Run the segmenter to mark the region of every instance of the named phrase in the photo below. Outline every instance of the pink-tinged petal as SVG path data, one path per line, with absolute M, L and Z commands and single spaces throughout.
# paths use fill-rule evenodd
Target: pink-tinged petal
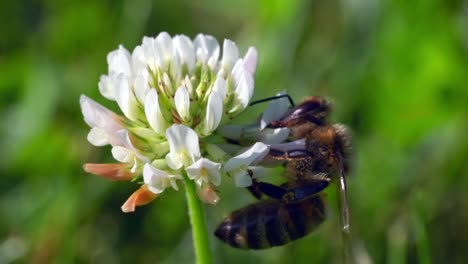
M 257 50 L 253 47 L 250 47 L 244 57 L 244 66 L 246 71 L 253 75 L 255 73 L 257 64 L 258 56 Z
M 197 193 L 201 201 L 208 204 L 215 205 L 219 202 L 220 199 L 218 195 L 211 185 L 207 184 L 205 185 L 199 189 L 198 189 Z
M 109 143 L 114 146 L 122 145 L 123 144 L 118 136 L 115 135 L 117 130 L 123 129 L 122 120 L 124 118 L 118 115 L 101 105 L 84 95 L 80 96 L 80 102 L 82 113 L 84 117 L 85 122 L 91 127 L 96 127 L 102 130 L 107 136 Z
M 112 130 L 114 131 L 122 128 L 121 121 L 121 117 L 110 110 L 84 95 L 81 95 L 80 99 L 80 103 L 83 116 L 86 123 L 91 127 L 98 127 L 102 129 L 107 131 Z
M 129 197 L 126 202 L 122 205 L 121 210 L 125 213 L 134 212 L 136 206 L 146 205 L 147 204 L 154 200 L 158 195 L 151 192 L 146 184 L 144 184 Z
M 136 175 L 130 171 L 128 164 L 122 163 L 97 164 L 89 163 L 83 164 L 83 169 L 88 173 L 100 176 L 110 180 L 123 181 L 127 181 L 133 179 Z

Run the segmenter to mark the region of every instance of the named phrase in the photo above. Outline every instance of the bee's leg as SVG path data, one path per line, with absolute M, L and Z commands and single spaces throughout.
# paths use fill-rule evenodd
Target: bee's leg
M 306 150 L 304 149 L 294 149 L 286 151 L 275 149 L 270 149 L 268 156 L 274 159 L 286 161 L 295 160 L 299 160 L 307 158 L 309 158 L 311 154 Z
M 248 186 L 247 188 L 252 194 L 252 195 L 258 199 L 260 199 L 262 195 L 265 195 L 271 198 L 277 199 L 280 200 L 288 191 L 285 187 L 276 185 L 269 183 L 263 182 L 259 182 L 257 179 L 253 178 L 253 172 L 250 170 L 248 170 L 248 174 L 252 179 L 252 185 Z
M 330 178 L 322 178 L 324 179 L 315 180 L 312 182 L 304 184 L 298 185 L 297 187 L 289 188 L 288 189 L 287 193 L 283 194 L 282 200 L 287 203 L 292 203 L 300 201 L 320 192 L 328 186 L 330 182 Z
M 247 187 L 246 187 L 249 192 L 258 200 L 260 200 L 262 197 L 262 192 L 260 192 L 255 184 L 253 184 L 251 185 Z
M 330 180 L 329 178 L 324 178 L 322 179 L 315 180 L 308 183 L 302 184 L 296 187 L 288 188 L 264 182 L 259 182 L 253 179 L 253 184 L 247 188 L 255 190 L 251 193 L 263 194 L 271 198 L 281 200 L 287 203 L 292 203 L 300 201 L 309 197 L 321 191 L 326 188 L 329 184 Z
M 281 200 L 283 197 L 288 191 L 286 188 L 276 185 L 269 183 L 256 181 L 254 178 L 252 186 L 251 187 L 255 188 L 255 189 L 258 193 L 263 194 L 271 198 Z

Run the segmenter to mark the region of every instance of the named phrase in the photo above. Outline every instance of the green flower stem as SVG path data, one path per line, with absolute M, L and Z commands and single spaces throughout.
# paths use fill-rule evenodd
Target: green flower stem
M 211 264 L 212 260 L 209 241 L 208 235 L 206 227 L 205 218 L 203 208 L 201 203 L 196 192 L 196 187 L 194 181 L 188 179 L 187 175 L 184 174 L 185 187 L 189 213 L 191 223 L 193 239 L 194 246 L 196 258 L 196 263 L 201 264 Z

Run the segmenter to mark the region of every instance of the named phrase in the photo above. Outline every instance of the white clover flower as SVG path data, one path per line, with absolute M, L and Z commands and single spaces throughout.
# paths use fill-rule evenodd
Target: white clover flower
M 136 206 L 146 204 L 168 188 L 178 189 L 177 181 L 185 179 L 195 181 L 200 199 L 208 203 L 215 204 L 219 199 L 215 189 L 220 183 L 224 172 L 234 176 L 238 186 L 250 185 L 247 170 L 263 159 L 268 152 L 268 146 L 258 143 L 239 156 L 233 158 L 218 145 L 219 137 L 219 127 L 225 125 L 247 107 L 253 95 L 254 79 L 257 63 L 257 50 L 251 46 L 243 58 L 234 42 L 226 39 L 221 46 L 213 36 L 199 34 L 193 40 L 183 35 L 171 36 L 164 32 L 155 37 L 144 37 L 141 44 L 130 51 L 121 46 L 107 55 L 108 73 L 100 77 L 98 87 L 102 96 L 117 103 L 122 115 L 113 112 L 82 94 L 80 103 L 85 121 L 91 128 L 88 137 L 89 142 L 96 146 L 112 145 L 112 156 L 120 163 L 98 164 L 84 164 L 85 171 L 99 175 L 112 180 L 132 180 L 142 176 L 144 183 L 127 201 L 122 207 L 123 212 L 132 212 Z M 281 143 L 289 132 L 283 129 L 271 130 L 266 129 L 260 133 L 255 133 L 250 137 L 254 141 L 263 141 L 269 143 Z
M 167 187 L 171 187 L 176 190 L 178 190 L 178 187 L 176 181 L 182 179 L 182 176 L 178 174 L 170 174 L 166 171 L 160 170 L 147 163 L 144 165 L 143 174 L 144 181 L 148 186 L 149 190 L 156 194 L 162 193 Z
M 169 143 L 170 148 L 170 152 L 166 155 L 166 160 L 169 167 L 175 170 L 179 169 L 184 166 L 187 167 L 201 157 L 200 152 L 198 138 L 197 134 L 191 129 L 183 125 L 176 125 L 178 124 L 172 126 L 166 130 L 166 137 Z
M 221 176 L 220 171 L 222 163 L 217 163 L 205 158 L 202 158 L 197 161 L 188 167 L 186 169 L 187 174 L 190 179 L 194 180 L 200 187 L 205 183 L 211 183 L 217 187 L 221 182 Z

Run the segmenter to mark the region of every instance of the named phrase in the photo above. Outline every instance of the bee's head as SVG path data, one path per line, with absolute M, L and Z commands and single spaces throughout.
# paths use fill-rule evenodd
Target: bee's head
M 340 158 L 335 155 L 338 155 L 335 150 L 336 148 L 337 136 L 334 129 L 330 126 L 325 126 L 323 127 L 318 127 L 310 132 L 306 139 L 306 148 L 309 153 L 316 159 L 324 161 L 330 166 L 336 166 L 337 160 Z

